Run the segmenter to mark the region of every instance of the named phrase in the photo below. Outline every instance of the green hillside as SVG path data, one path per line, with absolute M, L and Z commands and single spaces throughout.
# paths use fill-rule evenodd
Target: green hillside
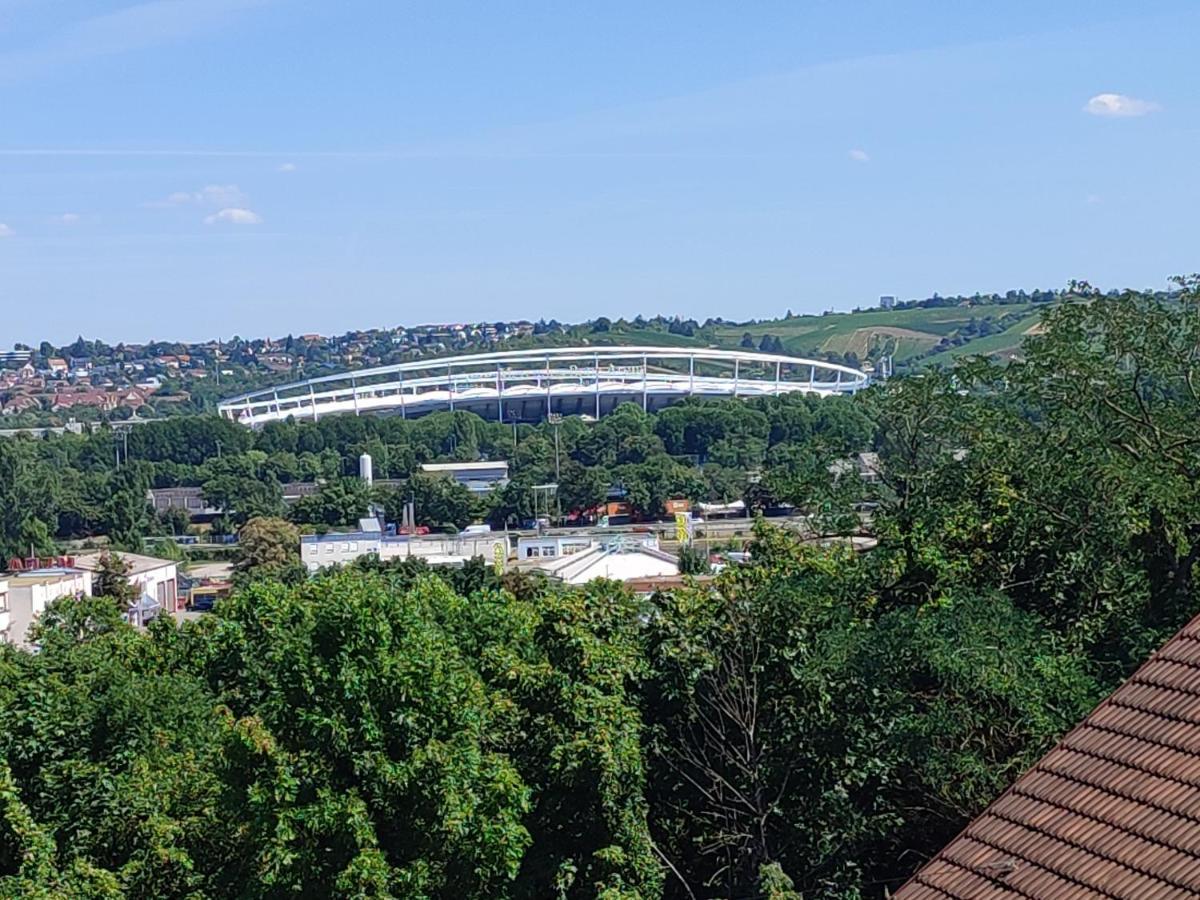
M 961 346 L 952 348 L 932 355 L 921 361 L 926 365 L 949 365 L 959 358 L 971 355 L 980 355 L 1010 358 L 1018 353 L 1024 340 L 1038 324 L 1043 311 L 1039 310 L 1022 319 L 1002 332 L 973 340 Z
M 965 301 L 955 305 L 889 310 L 874 309 L 863 311 L 794 316 L 743 324 L 729 323 L 671 323 L 664 319 L 609 322 L 599 331 L 589 323 L 533 338 L 529 345 L 565 345 L 582 342 L 603 345 L 619 344 L 682 347 L 754 348 L 859 364 L 872 363 L 888 355 L 899 368 L 949 364 L 959 356 L 976 353 L 1004 356 L 1013 354 L 1052 302 L 976 303 Z
M 722 324 L 714 327 L 711 332 L 716 344 L 725 347 L 746 346 L 746 334 L 757 348 L 766 336 L 778 337 L 784 351 L 800 355 L 854 357 L 863 362 L 890 355 L 897 365 L 947 362 L 960 355 L 978 352 L 992 354 L 1010 353 L 1020 345 L 1026 331 L 1039 321 L 1042 309 L 1052 304 L 1017 303 L 1000 305 L 996 304 L 837 313 L 815 316 L 797 316 L 745 325 Z M 962 342 L 957 346 L 935 353 L 943 340 Z

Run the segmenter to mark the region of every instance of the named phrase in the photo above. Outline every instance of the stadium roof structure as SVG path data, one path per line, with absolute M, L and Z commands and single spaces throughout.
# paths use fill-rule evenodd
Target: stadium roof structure
M 1177 900 L 1200 897 L 1200 620 L 1198 616 L 1162 647 L 1138 671 L 892 896 L 897 900 L 1063 900 L 1113 898 L 1128 900 Z
M 255 428 L 273 421 L 312 419 L 340 413 L 416 416 L 439 410 L 468 410 L 502 421 L 536 421 L 556 414 L 602 416 L 624 403 L 635 403 L 650 411 L 687 397 L 742 397 L 775 396 L 796 392 L 820 395 L 852 393 L 868 385 L 870 376 L 858 369 L 826 361 L 751 351 L 694 348 L 599 346 L 506 351 L 416 361 L 307 379 L 222 400 L 217 406 L 222 415 Z

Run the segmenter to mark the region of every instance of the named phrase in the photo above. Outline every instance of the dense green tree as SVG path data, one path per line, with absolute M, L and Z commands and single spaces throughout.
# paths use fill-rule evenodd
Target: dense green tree
M 303 497 L 292 506 L 289 516 L 293 521 L 302 524 L 333 527 L 355 525 L 359 519 L 367 515 L 371 499 L 370 490 L 362 479 L 355 476 L 335 479 L 321 484 L 316 493 Z
M 256 517 L 251 519 L 238 530 L 238 557 L 234 570 L 236 582 L 243 583 L 258 580 L 274 580 L 289 584 L 298 583 L 306 574 L 299 555 L 300 534 L 296 527 L 282 518 Z
M 57 552 L 57 547 L 45 522 L 35 517 L 30 517 L 23 522 L 18 539 L 17 545 L 24 553 L 34 557 L 47 557 L 54 556 Z
M 586 467 L 570 459 L 561 469 L 558 485 L 557 499 L 561 508 L 565 514 L 592 510 L 604 503 L 611 485 L 611 477 L 607 470 L 599 466 Z
M 382 489 L 379 493 L 388 521 L 401 522 L 404 504 L 412 501 L 417 524 L 433 527 L 452 526 L 461 530 L 475 518 L 477 502 L 468 489 L 452 479 L 418 474 L 410 479 L 406 484 L 394 489 Z
M 22 534 L 28 520 L 37 519 L 43 522 L 55 521 L 55 480 L 51 471 L 36 464 L 24 442 L 0 438 L 0 559 L 26 554 L 29 547 L 22 548 Z
M 92 591 L 94 596 L 110 599 L 115 602 L 119 610 L 128 610 L 139 598 L 139 590 L 129 577 L 132 566 L 116 552 L 105 552 L 100 555 L 97 569 L 93 577 Z
M 870 571 L 850 555 L 800 548 L 781 534 L 761 530 L 752 567 L 736 567 L 719 577 L 717 586 L 661 596 L 658 614 L 650 618 L 653 677 L 646 708 L 652 742 L 650 795 L 656 841 L 672 864 L 672 896 L 751 896 L 768 866 L 777 865 L 804 897 L 877 896 L 897 878 L 895 859 L 934 851 L 1091 704 L 1097 690 L 1075 655 L 1059 652 L 1033 616 L 1015 611 L 1003 597 L 946 597 L 922 613 L 909 608 L 881 614 L 871 592 Z
M 144 538 L 152 531 L 154 518 L 148 499 L 149 479 L 145 464 L 122 467 L 111 475 L 108 485 L 108 498 L 104 506 L 103 516 L 104 528 L 113 547 L 133 552 L 141 552 Z
M 282 488 L 272 474 L 265 471 L 266 455 L 260 451 L 250 451 L 240 456 L 209 460 L 206 464 L 202 488 L 205 502 L 221 511 L 235 524 L 243 524 L 251 518 L 261 516 L 279 516 L 283 511 Z

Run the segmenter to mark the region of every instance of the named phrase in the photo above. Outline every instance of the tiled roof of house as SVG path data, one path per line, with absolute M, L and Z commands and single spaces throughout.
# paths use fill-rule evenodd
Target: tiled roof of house
M 896 900 L 962 900 L 1012 898 L 1071 900 L 1078 898 L 1122 898 L 1148 900 L 1200 897 L 1200 616 L 1168 642 L 1128 680 L 895 894 Z

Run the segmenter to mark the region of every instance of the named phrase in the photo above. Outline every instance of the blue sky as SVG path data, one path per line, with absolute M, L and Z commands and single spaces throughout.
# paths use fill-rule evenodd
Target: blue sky
M 298 333 L 438 321 L 666 313 L 741 319 L 875 303 L 876 297 L 1062 286 L 1072 277 L 1110 286 L 1156 287 L 1194 268 L 1200 124 L 1200 7 L 1184 2 L 767 2 L 460 3 L 455 0 L 0 0 L 0 344 L 86 335 L 130 340 Z

